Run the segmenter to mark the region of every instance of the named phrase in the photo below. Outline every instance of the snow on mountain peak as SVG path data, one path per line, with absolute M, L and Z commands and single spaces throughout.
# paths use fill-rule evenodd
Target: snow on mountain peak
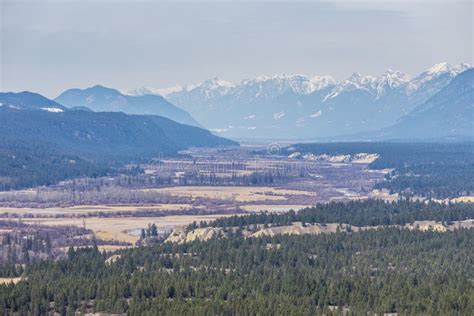
M 235 86 L 233 83 L 223 80 L 217 77 L 210 79 L 206 80 L 200 84 L 199 84 L 188 90 L 189 91 L 194 91 L 205 96 L 207 98 L 212 97 L 218 95 L 223 95 L 227 93 L 231 89 Z
M 223 87 L 226 88 L 230 88 L 234 86 L 234 84 L 230 82 L 223 80 L 217 77 L 214 77 L 214 78 L 206 80 L 197 86 L 204 89 L 214 89 Z
M 325 97 L 324 101 L 334 98 L 344 92 L 348 92 L 358 90 L 364 90 L 372 94 L 377 99 L 384 95 L 388 90 L 397 88 L 406 84 L 410 81 L 410 77 L 406 74 L 399 71 L 389 69 L 381 75 L 377 77 L 363 75 L 357 72 L 353 73 L 349 78 L 340 83 Z
M 426 75 L 438 75 L 443 74 L 449 72 L 455 75 L 459 74 L 460 73 L 472 67 L 470 65 L 465 63 L 461 63 L 457 65 L 452 65 L 446 62 L 442 62 L 444 63 L 439 63 L 434 65 L 431 67 L 426 71 L 419 76 Z
M 253 79 L 244 79 L 237 87 L 235 93 L 240 94 L 245 94 L 244 90 L 251 90 L 253 97 L 273 98 L 286 93 L 292 93 L 300 95 L 307 95 L 335 84 L 334 78 L 327 76 L 320 76 L 308 77 L 307 75 L 297 74 L 292 75 L 280 74 L 281 75 L 267 76 L 260 75 Z
M 372 85 L 376 80 L 376 78 L 372 76 L 364 76 L 357 72 L 354 72 L 348 79 L 344 81 L 344 84 L 349 85 L 354 85 L 359 87 L 363 87 L 368 85 Z
M 352 91 L 357 90 L 365 90 L 371 93 L 376 90 L 376 78 L 371 76 L 365 76 L 355 71 L 349 78 L 336 85 L 334 89 L 324 98 L 324 101 L 334 98 L 344 92 Z
M 442 62 L 434 65 L 427 70 L 426 73 L 433 74 L 450 71 L 449 70 L 453 67 L 451 65 L 446 62 Z
M 446 62 L 442 62 L 444 63 L 439 63 L 434 65 L 427 70 L 426 73 L 429 74 L 440 74 L 448 72 L 453 72 L 453 73 L 457 74 L 471 68 L 470 64 L 465 63 L 461 63 L 457 65 L 452 65 Z
M 271 76 L 261 75 L 249 79 L 245 79 L 236 84 L 223 80 L 217 77 L 207 80 L 195 85 L 177 85 L 168 88 L 160 89 L 145 86 L 140 88 L 122 91 L 122 93 L 129 95 L 158 94 L 164 96 L 182 92 L 195 94 L 203 96 L 207 99 L 231 94 L 237 97 L 241 97 L 245 100 L 260 98 L 271 99 L 287 93 L 291 93 L 299 95 L 306 95 L 329 88 L 332 89 L 323 100 L 327 100 L 335 97 L 344 92 L 359 90 L 364 90 L 371 94 L 376 100 L 391 90 L 396 89 L 410 95 L 426 83 L 447 73 L 452 78 L 463 71 L 472 67 L 467 64 L 452 65 L 444 62 L 434 65 L 424 72 L 413 79 L 406 74 L 395 70 L 389 69 L 379 76 L 367 76 L 357 72 L 353 73 L 350 77 L 338 83 L 332 76 L 309 76 L 301 74 L 279 74 Z
M 335 85 L 336 81 L 333 77 L 325 75 L 327 76 L 314 76 L 310 78 L 311 88 L 312 86 L 312 92 L 316 91 L 321 90 L 328 87 L 328 86 Z
M 419 75 L 409 82 L 406 86 L 406 93 L 409 95 L 413 94 L 416 91 L 426 83 L 436 79 L 436 78 L 447 75 L 452 79 L 453 78 L 460 73 L 472 67 L 469 64 L 463 63 L 454 66 L 448 63 L 444 62 L 434 65 L 424 72 Z
M 386 85 L 391 88 L 396 88 L 410 81 L 410 77 L 406 74 L 399 71 L 395 71 L 389 68 L 386 72 L 381 75 L 378 79 L 379 85 Z
M 138 88 L 122 90 L 120 92 L 125 95 L 132 96 L 137 96 L 148 95 L 146 94 L 165 96 L 171 93 L 176 92 L 180 92 L 184 90 L 188 87 L 184 86 L 184 87 L 180 85 L 176 85 L 171 87 L 165 88 L 155 88 L 147 86 L 145 86 Z
M 391 70 L 393 69 L 389 69 L 382 74 L 382 75 L 378 77 L 375 83 L 376 95 L 376 99 L 378 99 L 384 95 L 388 90 L 392 90 L 407 84 L 412 79 L 408 75 L 399 71 Z

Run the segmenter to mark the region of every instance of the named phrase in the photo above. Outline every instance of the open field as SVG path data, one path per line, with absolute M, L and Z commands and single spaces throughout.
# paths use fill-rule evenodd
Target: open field
M 134 212 L 153 209 L 156 210 L 184 210 L 189 209 L 194 206 L 187 204 L 153 204 L 151 205 L 142 206 L 136 205 L 79 205 L 67 207 L 30 208 L 0 207 L 0 214 L 4 214 L 6 213 L 20 215 L 24 215 L 28 214 L 41 216 L 42 215 L 48 216 L 61 215 L 68 215 L 72 216 L 79 215 L 83 215 L 100 212 Z
M 311 205 L 295 205 L 287 204 L 283 205 L 261 204 L 252 204 L 248 205 L 244 205 L 240 207 L 243 210 L 249 212 L 256 212 L 265 211 L 278 213 L 279 212 L 286 212 L 290 210 L 294 210 L 296 211 L 303 208 L 311 206 Z
M 96 237 L 105 240 L 116 240 L 134 244 L 139 238 L 139 234 L 132 232 L 145 228 L 150 224 L 155 224 L 159 230 L 170 230 L 183 227 L 193 222 L 210 221 L 224 215 L 204 216 L 168 216 L 152 218 L 147 217 L 127 218 L 122 217 L 114 218 L 106 218 L 90 217 L 85 219 L 79 218 L 46 218 L 24 219 L 23 223 L 39 224 L 51 226 L 61 226 L 68 225 L 80 227 L 85 227 L 91 230 L 95 233 Z
M 193 198 L 199 198 L 220 199 L 241 202 L 251 202 L 271 200 L 278 200 L 280 201 L 287 200 L 286 196 L 295 195 L 315 196 L 317 193 L 301 190 L 293 190 L 270 187 L 251 187 L 229 186 L 223 186 L 219 187 L 211 186 L 181 186 L 179 187 L 173 187 L 154 189 L 146 189 L 146 191 L 153 191 L 162 193 L 166 193 L 177 196 L 189 196 Z

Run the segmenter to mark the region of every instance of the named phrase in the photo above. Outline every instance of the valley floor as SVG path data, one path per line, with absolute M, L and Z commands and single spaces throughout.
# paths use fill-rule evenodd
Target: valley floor
M 64 182 L 55 186 L 0 193 L 0 213 L 4 220 L 20 221 L 24 224 L 42 225 L 46 227 L 71 226 L 91 230 L 80 237 L 85 239 L 93 236 L 111 247 L 130 247 L 140 239 L 140 230 L 154 223 L 163 234 L 182 229 L 193 222 L 210 221 L 218 217 L 264 211 L 281 212 L 300 209 L 320 203 L 375 198 L 393 200 L 397 198 L 386 191 L 372 189 L 376 182 L 382 181 L 386 171 L 368 170 L 367 165 L 371 160 L 360 159 L 349 163 L 336 156 L 321 161 L 305 160 L 296 160 L 281 153 L 276 154 L 268 153 L 266 147 L 244 146 L 242 148 L 220 149 L 196 149 L 183 152 L 182 158 L 162 159 L 157 164 L 152 160 L 147 164 L 140 165 L 145 174 L 127 178 L 121 176 L 96 179 L 80 179 Z M 7 231 L 16 227 L 6 227 Z

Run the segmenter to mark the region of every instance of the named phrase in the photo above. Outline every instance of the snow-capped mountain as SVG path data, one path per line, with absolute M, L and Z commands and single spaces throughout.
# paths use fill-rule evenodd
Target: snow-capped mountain
M 216 78 L 207 80 L 200 84 L 184 86 L 166 95 L 167 99 L 191 113 L 203 126 L 227 136 L 244 137 L 319 138 L 375 130 L 392 125 L 399 119 L 430 98 L 450 83 L 455 76 L 471 67 L 467 64 L 451 65 L 447 63 L 440 63 L 413 78 L 404 73 L 390 69 L 378 76 L 372 76 L 355 73 L 348 78 L 339 82 L 330 76 L 285 75 L 263 76 L 243 80 L 239 83 L 235 84 Z
M 270 77 L 266 76 L 259 76 L 254 79 L 248 79 L 244 80 L 231 91 L 229 92 L 238 97 L 244 96 L 247 99 L 256 99 L 260 98 L 267 99 L 272 99 L 287 93 L 292 93 L 296 95 L 308 95 L 316 91 L 332 86 L 336 83 L 335 79 L 330 76 L 319 76 L 309 77 L 305 75 L 288 75 L 284 74 Z
M 194 92 L 208 99 L 225 95 L 234 88 L 235 85 L 231 83 L 216 77 L 217 78 L 209 79 L 199 85 L 194 87 L 192 86 L 187 86 L 186 92 Z
M 377 132 L 374 136 L 384 139 L 390 138 L 394 139 L 398 138 L 427 139 L 466 137 L 474 137 L 474 69 L 471 68 L 458 75 L 446 86 L 425 102 L 419 105 L 407 115 L 403 117 L 394 125 Z
M 447 63 L 440 63 L 433 66 L 426 71 L 417 76 L 401 88 L 408 97 L 409 104 L 414 107 L 425 102 L 434 95 L 450 83 L 451 80 L 459 74 L 473 67 L 465 63 L 463 63 L 456 65 L 451 65 Z
M 187 88 L 180 85 L 176 85 L 171 87 L 165 88 L 155 88 L 147 86 L 145 86 L 137 88 L 124 90 L 120 91 L 123 95 L 132 96 L 141 96 L 149 94 L 152 95 L 156 95 L 165 96 L 171 93 L 177 92 L 181 92 Z
M 324 101 L 335 98 L 341 94 L 345 92 L 349 92 L 358 90 L 362 90 L 366 91 L 372 95 L 376 89 L 376 85 L 377 79 L 371 76 L 364 76 L 357 72 L 352 74 L 349 78 L 338 84 L 334 88 L 324 99 Z
M 443 63 L 436 64 L 427 70 L 408 82 L 404 87 L 408 96 L 414 93 L 424 86 L 425 84 L 430 83 L 432 84 L 434 80 L 441 78 L 446 78 L 448 81 L 453 78 L 460 73 L 472 67 L 466 63 L 462 63 L 458 65 L 451 65 L 445 62 Z

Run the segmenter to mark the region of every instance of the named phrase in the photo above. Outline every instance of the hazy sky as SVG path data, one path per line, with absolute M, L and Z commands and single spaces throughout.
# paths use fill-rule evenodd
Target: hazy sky
M 84 88 L 98 83 L 120 89 L 144 86 L 166 87 L 181 83 L 194 83 L 217 76 L 232 82 L 262 74 L 270 75 L 279 73 L 330 74 L 341 80 L 355 71 L 376 75 L 391 67 L 413 75 L 443 60 L 452 63 L 467 62 L 473 64 L 473 2 L 446 1 L 442 2 L 422 1 L 378 1 L 284 2 L 225 2 L 194 2 L 96 1 L 1 1 L 0 91 L 35 91 L 53 98 L 67 88 L 76 87 Z

